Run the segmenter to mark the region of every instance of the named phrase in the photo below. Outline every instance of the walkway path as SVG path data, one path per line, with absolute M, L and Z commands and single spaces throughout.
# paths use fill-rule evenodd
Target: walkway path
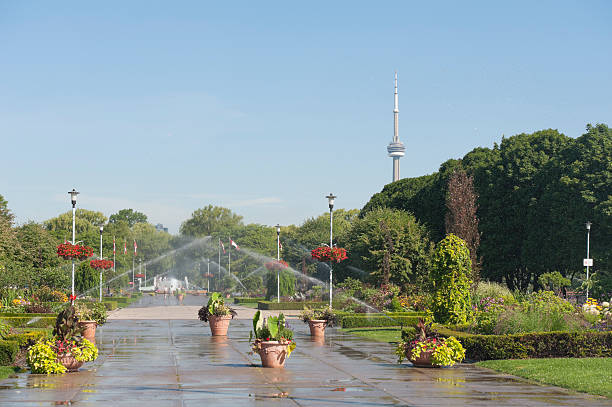
M 611 406 L 610 400 L 566 392 L 558 388 L 534 385 L 511 377 L 466 365 L 448 369 L 416 369 L 407 364 L 397 365 L 390 345 L 366 341 L 331 329 L 323 343 L 311 341 L 301 321 L 293 321 L 298 347 L 288 360 L 285 369 L 262 369 L 258 356 L 249 355 L 248 333 L 252 325 L 249 319 L 232 320 L 228 338 L 211 337 L 208 327 L 194 317 L 199 304 L 204 303 L 204 298 L 193 297 L 187 300 L 185 306 L 173 305 L 161 298 L 144 298 L 141 305 L 137 304 L 113 314 L 109 322 L 97 331 L 100 359 L 83 367 L 80 372 L 61 376 L 50 376 L 23 374 L 0 383 L 0 406 L 47 406 L 58 405 L 95 406 L 206 406 L 467 406 Z M 241 309 L 241 318 L 254 311 Z

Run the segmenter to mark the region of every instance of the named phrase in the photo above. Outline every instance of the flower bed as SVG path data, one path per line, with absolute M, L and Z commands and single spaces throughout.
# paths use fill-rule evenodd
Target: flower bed
M 466 357 L 472 360 L 515 359 L 563 357 L 612 357 L 612 332 L 581 331 L 571 332 L 548 332 L 499 335 L 481 335 L 455 331 L 445 328 L 438 328 L 439 333 L 445 337 L 454 336 L 462 343 L 466 350 Z
M 93 256 L 93 250 L 91 247 L 83 245 L 74 245 L 70 243 L 64 243 L 57 246 L 57 255 L 65 259 L 71 259 L 84 260 L 89 257 Z

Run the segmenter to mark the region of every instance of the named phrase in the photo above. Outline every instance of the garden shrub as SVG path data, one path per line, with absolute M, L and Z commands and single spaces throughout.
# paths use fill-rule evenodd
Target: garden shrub
M 433 287 L 432 310 L 435 321 L 441 323 L 465 323 L 470 315 L 471 306 L 470 291 L 471 281 L 469 277 L 471 273 L 471 263 L 469 250 L 465 242 L 453 234 L 449 234 L 440 242 L 436 246 L 432 260 L 432 268 L 430 276 Z
M 583 331 L 569 332 L 540 332 L 520 334 L 494 335 L 485 335 L 473 334 L 451 330 L 446 328 L 438 328 L 438 332 L 445 337 L 454 336 L 461 342 L 466 350 L 466 358 L 473 360 L 514 359 L 537 358 L 580 357 L 612 357 L 612 332 Z
M 234 304 L 251 303 L 256 303 L 263 300 L 263 297 L 234 297 L 233 302 L 234 300 Z
M 505 304 L 512 304 L 516 302 L 513 294 L 505 285 L 494 282 L 483 281 L 479 281 L 475 288 L 472 298 L 473 304 L 477 305 L 485 298 L 495 298 L 493 299 L 503 298 Z
M 18 342 L 11 340 L 0 340 L 0 366 L 12 365 L 19 350 L 19 346 Z
M 118 308 L 118 304 L 116 301 L 106 300 L 101 303 L 104 305 L 107 311 L 111 311 L 116 309 Z
M 296 279 L 292 272 L 285 270 L 281 270 L 279 274 L 280 280 L 280 287 L 277 287 L 277 271 L 272 271 L 268 272 L 266 276 L 266 294 L 265 298 L 268 300 L 273 297 L 276 298 L 277 294 L 277 291 L 280 291 L 280 296 L 283 297 L 290 296 L 294 295 L 295 291 Z
M 355 316 L 349 315 L 341 318 L 341 324 L 342 328 L 372 327 L 402 326 L 416 326 L 420 317 L 421 316 L 367 316 Z
M 50 316 L 40 317 L 39 316 L 33 317 L 28 315 L 27 317 L 2 317 L 4 322 L 13 327 L 41 328 L 46 328 L 53 327 L 55 323 L 56 317 L 48 317 Z
M 8 335 L 6 339 L 8 340 L 17 342 L 19 347 L 26 347 L 38 341 L 50 338 L 51 336 L 51 329 L 42 329 L 38 330 L 30 330 L 20 333 L 16 333 Z
M 279 303 L 275 301 L 258 301 L 258 310 L 303 310 L 305 307 L 310 308 L 320 308 L 328 306 L 330 302 L 281 302 Z M 338 304 L 335 302 L 333 302 L 334 308 L 337 308 Z

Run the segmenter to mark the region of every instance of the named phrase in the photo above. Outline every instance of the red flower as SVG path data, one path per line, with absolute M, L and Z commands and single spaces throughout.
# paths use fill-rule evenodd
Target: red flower
M 71 302 L 76 300 L 77 296 L 76 298 L 76 295 L 70 295 L 70 297 L 69 297 Z
M 107 260 L 93 260 L 90 262 L 90 266 L 95 269 L 102 270 L 108 269 L 112 268 L 114 264 L 113 261 Z
M 331 248 L 327 246 L 321 246 L 311 251 L 311 255 L 313 259 L 320 261 L 330 261 L 338 263 L 348 258 L 347 256 L 346 249 L 337 247 Z

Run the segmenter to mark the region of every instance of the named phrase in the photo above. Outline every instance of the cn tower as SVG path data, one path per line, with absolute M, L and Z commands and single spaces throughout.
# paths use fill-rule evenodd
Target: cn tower
M 405 155 L 405 147 L 403 143 L 399 140 L 398 123 L 399 110 L 398 105 L 398 85 L 397 72 L 395 72 L 395 80 L 394 103 L 394 107 L 393 111 L 394 115 L 394 134 L 392 142 L 387 147 L 388 156 L 393 158 L 393 177 L 392 181 L 394 182 L 400 180 L 400 166 L 399 159 Z

